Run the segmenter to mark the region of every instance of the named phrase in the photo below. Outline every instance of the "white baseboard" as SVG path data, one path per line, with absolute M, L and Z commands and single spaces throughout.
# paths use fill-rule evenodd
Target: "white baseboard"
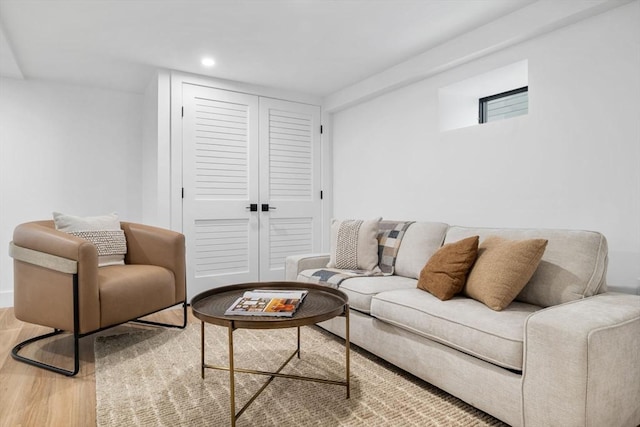
M 11 307 L 13 306 L 13 291 L 4 291 L 0 292 L 0 308 Z

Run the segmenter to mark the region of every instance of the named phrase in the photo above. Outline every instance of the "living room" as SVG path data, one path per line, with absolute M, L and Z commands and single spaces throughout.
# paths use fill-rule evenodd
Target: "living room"
M 87 4 L 67 1 L 42 2 L 1 0 L 0 155 L 0 278 L 0 307 L 13 307 L 13 262 L 6 250 L 18 223 L 51 218 L 52 210 L 85 216 L 117 212 L 122 219 L 182 231 L 182 199 L 176 179 L 175 124 L 178 102 L 170 91 L 185 82 L 320 106 L 323 125 L 319 189 L 323 191 L 320 238 L 313 251 L 328 252 L 330 218 L 375 218 L 437 221 L 466 226 L 595 230 L 606 236 L 609 245 L 607 279 L 609 290 L 640 295 L 640 108 L 635 101 L 640 94 L 640 1 L 579 1 L 569 2 L 519 1 L 456 2 L 456 7 L 442 1 L 377 2 L 238 2 L 187 3 L 188 13 L 169 1 L 164 12 L 145 2 Z M 486 84 L 485 76 L 496 76 L 518 63 L 530 95 L 527 115 L 481 124 L 456 123 L 458 110 L 445 108 L 448 95 Z M 170 14 L 195 20 L 197 29 L 208 27 L 207 14 L 226 20 L 225 28 L 255 26 L 261 30 L 248 37 L 238 33 L 191 48 L 193 66 L 176 63 L 183 57 L 172 51 L 188 50 L 171 42 L 185 28 L 184 21 L 168 19 Z M 277 35 L 277 43 L 298 34 L 314 48 L 284 48 L 269 61 L 257 54 L 272 43 L 267 34 Z M 216 52 L 216 43 L 227 43 L 240 65 L 230 66 Z M 306 21 L 276 32 L 278 12 Z M 375 41 L 365 42 L 377 26 L 379 47 L 390 55 L 375 62 Z M 421 18 L 444 34 L 421 38 Z M 146 31 L 145 19 L 164 21 L 167 30 Z M 202 53 L 211 54 L 219 63 L 206 69 L 199 62 Z M 1 345 L 7 356 L 17 337 Z M 358 58 L 357 50 L 365 50 L 370 57 Z M 451 19 L 451 28 L 435 25 Z M 339 50 L 338 44 L 350 45 L 351 50 Z M 318 67 L 312 74 L 304 64 Z M 111 37 L 119 43 L 102 43 Z M 207 33 L 193 29 L 197 36 Z

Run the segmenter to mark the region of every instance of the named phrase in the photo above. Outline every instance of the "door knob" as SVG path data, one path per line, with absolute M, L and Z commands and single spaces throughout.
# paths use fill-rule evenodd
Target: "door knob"
M 250 210 L 252 212 L 257 212 L 258 210 L 258 205 L 256 204 L 251 204 L 244 209 L 246 209 Z
M 269 212 L 267 211 L 278 209 L 275 207 L 270 207 L 269 204 L 262 204 L 261 207 L 261 211 L 264 212 Z

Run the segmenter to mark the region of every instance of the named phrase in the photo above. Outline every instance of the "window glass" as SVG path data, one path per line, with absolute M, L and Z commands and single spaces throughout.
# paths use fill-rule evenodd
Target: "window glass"
M 479 99 L 479 123 L 485 123 L 526 114 L 528 113 L 528 86 Z

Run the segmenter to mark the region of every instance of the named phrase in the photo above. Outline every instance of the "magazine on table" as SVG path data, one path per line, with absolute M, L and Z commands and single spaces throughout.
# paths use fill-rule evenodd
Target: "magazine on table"
M 258 289 L 244 292 L 244 294 L 239 298 L 225 311 L 225 315 L 262 316 L 273 316 L 292 317 L 300 304 L 309 291 L 303 290 L 278 290 L 266 289 L 262 290 Z

